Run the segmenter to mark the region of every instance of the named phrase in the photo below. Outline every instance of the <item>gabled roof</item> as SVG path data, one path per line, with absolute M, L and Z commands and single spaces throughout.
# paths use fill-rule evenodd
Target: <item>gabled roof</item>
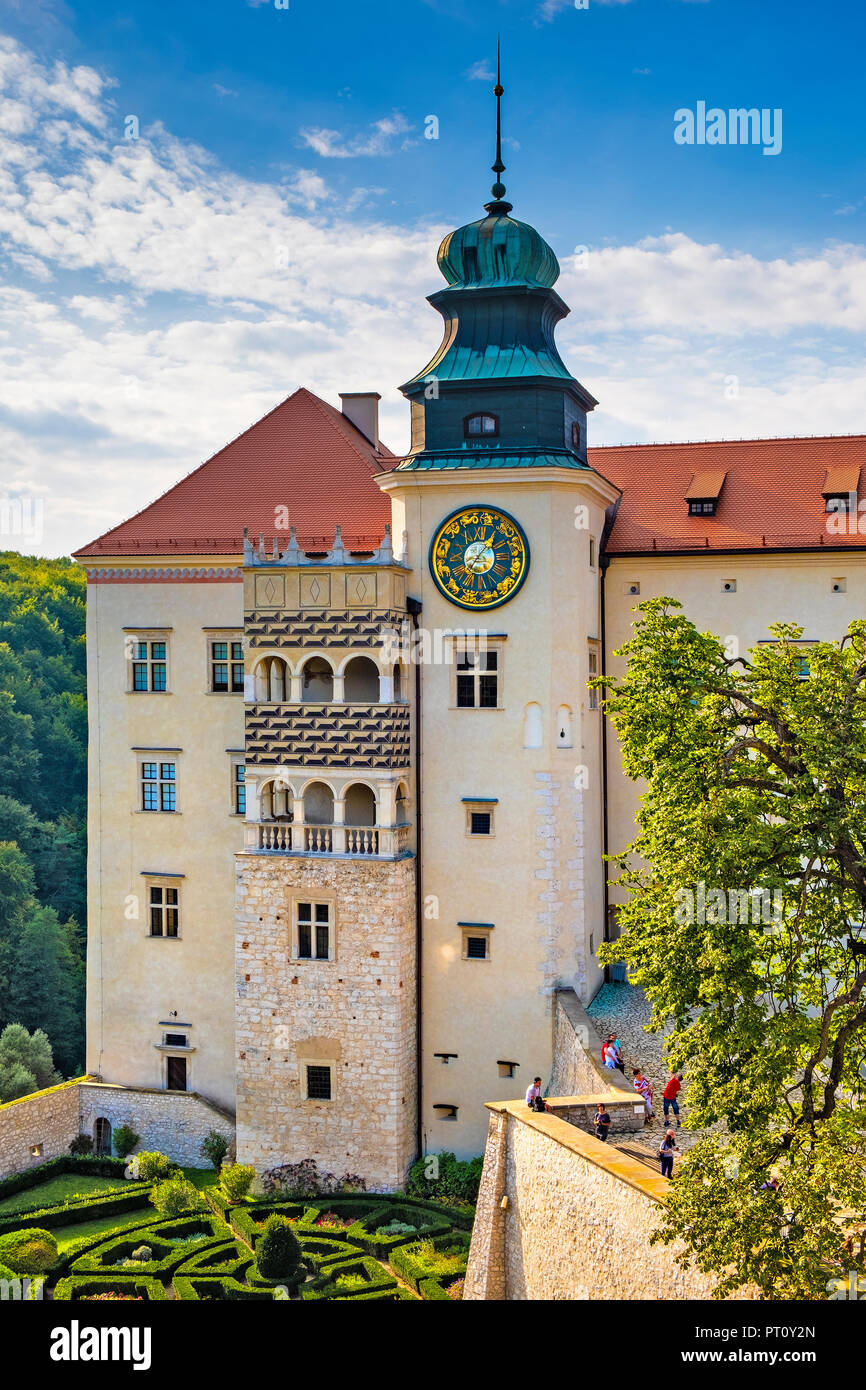
M 866 435 L 854 435 L 669 444 L 605 446 L 588 449 L 588 463 L 623 491 L 604 546 L 607 554 L 688 553 L 703 551 L 748 551 L 866 546 L 866 517 L 863 513 L 864 534 L 857 532 L 857 516 L 828 515 L 825 510 L 824 485 L 828 472 L 849 482 L 866 462 Z M 691 516 L 687 500 L 693 476 L 711 474 L 725 478 L 714 515 Z
M 269 549 L 275 535 L 284 547 L 289 535 L 284 527 L 275 528 L 276 508 L 287 507 L 289 523 L 296 526 L 299 542 L 311 549 L 331 544 L 337 523 L 342 525 L 344 545 L 367 549 L 379 544 L 390 517 L 390 501 L 372 479 L 391 465 L 394 455 L 381 443 L 378 451 L 341 412 L 302 387 L 150 505 L 75 553 L 77 558 L 214 554 L 241 554 L 243 527 L 256 539 L 263 532 Z

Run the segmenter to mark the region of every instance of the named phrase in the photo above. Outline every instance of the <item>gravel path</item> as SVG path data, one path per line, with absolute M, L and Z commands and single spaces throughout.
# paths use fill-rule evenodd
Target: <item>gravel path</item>
M 602 1038 L 614 1030 L 621 1042 L 627 1080 L 632 1080 L 632 1067 L 640 1066 L 654 1087 L 654 1107 L 657 1113 L 656 1121 L 633 1139 L 640 1142 L 655 1156 L 662 1133 L 662 1092 L 670 1074 L 664 1058 L 664 1036 L 643 1031 L 651 1018 L 651 1007 L 641 989 L 626 983 L 604 984 L 587 1011 Z M 696 1142 L 706 1131 L 688 1131 L 687 1104 L 688 1078 L 686 1073 L 679 1099 L 683 1127 L 678 1131 L 677 1140 L 680 1149 L 684 1150 Z

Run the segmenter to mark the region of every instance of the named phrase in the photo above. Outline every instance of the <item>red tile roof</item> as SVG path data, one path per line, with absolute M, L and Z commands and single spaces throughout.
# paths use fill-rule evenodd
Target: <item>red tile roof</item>
M 288 539 L 287 529 L 275 530 L 275 507 L 287 506 L 289 523 L 296 526 L 299 541 L 310 549 L 331 544 L 336 524 L 341 524 L 344 544 L 366 549 L 379 544 L 390 517 L 390 501 L 372 479 L 387 468 L 394 455 L 382 444 L 377 452 L 363 434 L 336 409 L 302 387 L 146 508 L 75 553 L 77 558 L 241 553 L 243 528 L 247 525 L 252 539 L 264 532 L 269 550 L 275 534 L 283 547 Z
M 864 534 L 856 532 L 857 518 L 826 514 L 823 493 L 827 471 L 846 470 L 841 476 L 849 478 L 866 462 L 866 435 L 600 447 L 588 450 L 589 464 L 623 491 L 605 546 L 607 554 L 815 548 L 866 546 L 866 517 L 863 513 Z M 723 471 L 725 476 L 715 515 L 690 516 L 686 499 L 693 475 Z

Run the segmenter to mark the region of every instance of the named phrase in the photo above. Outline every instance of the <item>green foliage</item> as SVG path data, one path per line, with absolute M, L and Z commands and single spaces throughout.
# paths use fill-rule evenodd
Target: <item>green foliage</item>
M 437 1154 L 429 1154 L 415 1161 L 411 1167 L 407 1189 L 410 1194 L 429 1199 L 450 1200 L 472 1203 L 476 1202 L 483 1166 L 483 1156 L 477 1156 L 467 1161 L 457 1160 L 453 1152 L 443 1151 Z
M 0 1263 L 13 1270 L 16 1274 L 33 1275 L 44 1273 L 57 1262 L 58 1252 L 56 1239 L 50 1231 L 34 1227 L 30 1227 L 19 1231 L 0 1236 Z
M 46 1031 L 58 1063 L 67 1076 L 79 1068 L 83 1059 L 84 945 L 81 923 L 85 921 L 86 714 L 84 645 L 86 576 L 69 560 L 53 561 L 0 552 L 0 788 L 0 1018 L 0 1028 L 13 1021 Z M 27 1068 L 21 1064 L 9 1081 L 19 1095 Z
M 220 1185 L 227 1198 L 232 1202 L 240 1202 L 248 1193 L 255 1176 L 255 1168 L 251 1165 L 235 1164 L 222 1168 L 220 1175 Z
M 866 963 L 847 946 L 866 919 L 866 622 L 853 622 L 842 642 L 810 644 L 804 670 L 803 629 L 789 623 L 771 627 L 771 640 L 742 658 L 731 655 L 714 635 L 699 633 L 670 598 L 641 604 L 641 621 L 620 654 L 629 662 L 622 681 L 608 679 L 607 711 L 620 737 L 627 775 L 646 781 L 635 842 L 612 858 L 630 900 L 619 910 L 620 939 L 598 953 L 601 961 L 627 960 L 630 978 L 653 1002 L 653 1027 L 668 1030 L 667 1055 L 673 1069 L 688 1068 L 689 1123 L 720 1128 L 687 1153 L 667 1197 L 663 1241 L 683 1240 L 683 1256 L 717 1276 L 719 1297 L 752 1283 L 772 1299 L 820 1299 L 838 1268 L 866 1271 L 863 1250 L 843 1251 L 846 1231 L 866 1223 L 866 1106 L 862 1086 L 866 1054 Z M 778 1193 L 761 1189 L 771 1169 L 782 1179 Z
M 51 1046 L 47 1036 L 42 1030 L 37 1029 L 31 1034 L 19 1023 L 7 1024 L 0 1035 L 0 1101 L 9 1101 L 56 1084 L 62 1079 L 54 1068 Z
M 156 1182 L 150 1196 L 150 1201 L 159 1213 L 166 1218 L 178 1216 L 185 1213 L 203 1209 L 206 1205 L 205 1199 L 196 1187 L 182 1176 L 178 1175 Z
M 123 1159 L 127 1158 L 140 1140 L 140 1136 L 126 1123 L 113 1129 L 113 1144 L 116 1154 Z
M 256 1246 L 256 1260 L 259 1272 L 266 1279 L 290 1278 L 296 1273 L 301 1262 L 301 1247 L 289 1221 L 285 1217 L 275 1214 L 268 1218 L 261 1236 Z
M 133 1160 L 134 1175 L 143 1181 L 160 1181 L 168 1177 L 173 1167 L 172 1161 L 165 1155 L 157 1151 L 143 1151 L 135 1156 Z
M 88 1155 L 92 1153 L 94 1141 L 90 1135 L 84 1133 L 80 1133 L 70 1142 L 69 1149 L 69 1153 L 76 1156 L 81 1155 Z
M 215 1130 L 211 1129 L 202 1141 L 200 1152 L 210 1163 L 216 1172 L 220 1172 L 223 1160 L 228 1152 L 229 1142 L 227 1138 Z

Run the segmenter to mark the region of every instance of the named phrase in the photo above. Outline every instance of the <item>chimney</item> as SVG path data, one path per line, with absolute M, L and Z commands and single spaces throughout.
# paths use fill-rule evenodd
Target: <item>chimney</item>
M 379 449 L 378 403 L 382 397 L 376 392 L 339 393 L 342 404 L 342 413 L 370 442 L 375 449 Z

